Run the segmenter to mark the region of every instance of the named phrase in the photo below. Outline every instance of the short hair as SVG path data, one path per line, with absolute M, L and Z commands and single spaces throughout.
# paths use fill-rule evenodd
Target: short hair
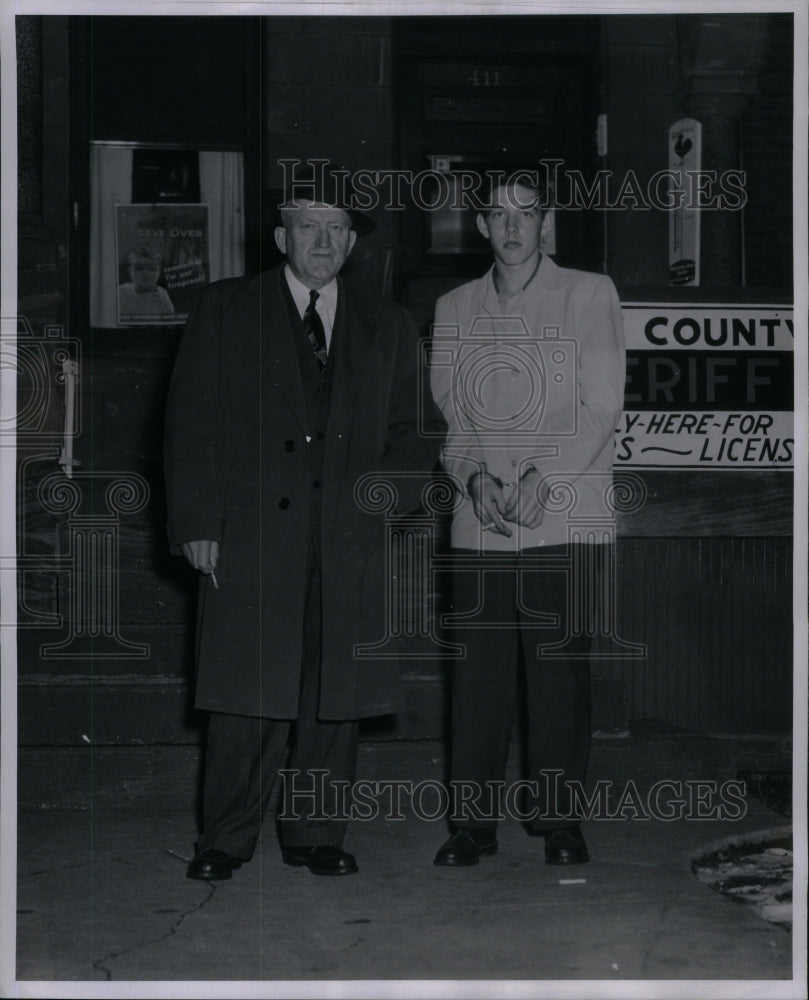
M 319 206 L 320 203 L 309 200 L 305 200 L 301 203 L 297 201 L 288 201 L 277 210 L 280 217 L 280 224 L 283 228 L 287 228 L 291 224 L 293 217 L 297 215 L 302 208 Z M 346 209 L 339 206 L 323 206 L 326 207 L 336 207 L 343 211 L 349 222 L 349 228 L 354 229 L 354 221 L 351 215 Z
M 300 207 L 297 203 L 287 204 L 279 209 L 280 223 L 285 229 L 291 224 L 293 217 L 300 211 Z
M 484 213 L 491 211 L 494 206 L 494 198 L 496 190 L 504 188 L 508 189 L 518 185 L 531 192 L 533 196 L 530 204 L 517 206 L 528 208 L 536 204 L 542 213 L 552 207 L 552 194 L 550 185 L 543 169 L 538 167 L 504 169 L 493 169 L 485 171 L 486 185 L 484 191 L 484 203 L 482 209 Z
M 147 244 L 141 244 L 133 249 L 128 255 L 128 262 L 130 265 L 139 260 L 146 260 L 160 267 L 162 260 L 162 253 L 156 248 Z

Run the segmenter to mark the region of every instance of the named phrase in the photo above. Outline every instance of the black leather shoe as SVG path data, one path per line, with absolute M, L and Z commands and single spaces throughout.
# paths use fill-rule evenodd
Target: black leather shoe
M 470 866 L 478 863 L 481 856 L 487 856 L 494 855 L 497 851 L 498 847 L 495 835 L 487 830 L 478 830 L 471 828 L 460 828 L 441 846 L 435 857 L 434 864 L 441 866 Z
M 217 849 L 210 848 L 198 853 L 190 863 L 186 873 L 188 878 L 211 881 L 231 878 L 232 872 L 240 867 L 242 863 L 242 859 Z
M 547 864 L 554 865 L 565 865 L 586 863 L 590 860 L 589 853 L 581 831 L 577 826 L 549 831 L 545 836 L 545 859 Z
M 306 866 L 312 874 L 334 876 L 353 874 L 359 870 L 355 857 L 338 847 L 330 845 L 318 845 L 310 847 L 285 847 L 282 851 L 282 859 L 285 864 L 298 867 Z

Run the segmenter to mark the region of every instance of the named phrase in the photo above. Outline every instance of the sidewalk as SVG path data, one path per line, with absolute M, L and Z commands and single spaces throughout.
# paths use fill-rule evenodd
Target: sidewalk
M 282 865 L 271 822 L 255 857 L 228 881 L 208 884 L 184 878 L 195 834 L 194 817 L 185 810 L 23 810 L 18 823 L 18 979 L 83 981 L 366 980 L 790 980 L 791 934 L 698 882 L 690 870 L 689 859 L 715 840 L 785 826 L 785 819 L 748 796 L 744 818 L 717 820 L 612 819 L 585 824 L 592 863 L 567 869 L 545 865 L 542 839 L 529 837 L 514 819 L 500 824 L 500 853 L 469 869 L 435 868 L 431 858 L 446 835 L 445 822 L 416 818 L 351 823 L 345 846 L 357 856 L 360 872 L 353 876 L 328 880 Z M 739 767 L 760 763 L 750 745 L 696 736 L 667 735 L 594 742 L 590 784 L 608 779 L 618 794 L 631 779 L 644 800 L 655 781 L 733 780 Z M 362 744 L 358 778 L 441 780 L 444 774 L 443 750 L 439 743 Z M 510 781 L 518 776 L 512 759 Z

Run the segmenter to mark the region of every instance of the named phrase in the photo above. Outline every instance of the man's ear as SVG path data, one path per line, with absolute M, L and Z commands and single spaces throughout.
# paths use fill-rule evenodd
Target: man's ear
M 349 234 L 349 238 L 348 247 L 346 255 L 350 253 L 354 246 L 356 242 L 357 238 L 357 232 L 352 229 Z
M 286 229 L 282 226 L 276 226 L 274 230 L 274 237 L 276 245 L 282 254 L 286 255 Z
M 486 239 L 490 238 L 489 230 L 485 216 L 481 213 L 477 213 L 476 219 L 477 227 L 479 231 Z
M 544 213 L 541 225 L 540 238 L 542 240 L 546 239 L 552 227 L 552 209 L 547 209 Z

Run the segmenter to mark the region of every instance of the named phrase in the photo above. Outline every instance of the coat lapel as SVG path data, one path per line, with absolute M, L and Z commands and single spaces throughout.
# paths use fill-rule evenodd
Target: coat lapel
M 283 279 L 282 266 L 263 273 L 247 286 L 240 301 L 242 330 L 250 352 L 267 376 L 266 384 L 271 385 L 287 402 L 303 432 L 307 434 L 307 414 L 298 351 L 280 283 Z
M 307 416 L 299 354 L 280 283 L 283 265 L 261 275 L 248 284 L 241 296 L 240 311 L 242 334 L 252 355 L 267 374 L 268 381 L 286 401 L 304 432 L 308 433 Z M 329 360 L 331 384 L 330 389 L 329 420 L 330 434 L 334 433 L 336 447 L 349 441 L 356 394 L 361 388 L 369 363 L 378 347 L 379 327 L 360 299 L 339 279 L 338 301 Z
M 524 305 L 525 313 L 532 318 L 536 336 L 545 337 L 545 328 L 550 328 L 549 332 L 554 336 L 570 336 L 570 332 L 563 329 L 564 321 L 564 306 L 559 277 L 559 269 L 551 258 L 544 254 L 535 280 L 529 286 L 524 295 Z
M 360 299 L 354 295 L 343 280 L 339 279 L 338 302 L 329 361 L 332 367 L 329 412 L 329 429 L 342 437 L 336 440 L 348 441 L 352 416 L 355 411 L 355 400 L 362 387 L 366 371 L 378 347 L 379 330 L 377 324 Z
M 559 328 L 559 335 L 565 336 L 562 326 L 564 312 L 562 295 L 559 287 L 558 266 L 545 254 L 534 279 L 524 291 L 512 302 L 510 311 L 515 316 L 520 316 L 527 322 L 530 336 L 543 336 L 543 328 Z M 480 281 L 472 302 L 472 316 L 490 316 L 497 328 L 497 319 L 503 318 L 503 309 L 499 302 L 490 270 Z

